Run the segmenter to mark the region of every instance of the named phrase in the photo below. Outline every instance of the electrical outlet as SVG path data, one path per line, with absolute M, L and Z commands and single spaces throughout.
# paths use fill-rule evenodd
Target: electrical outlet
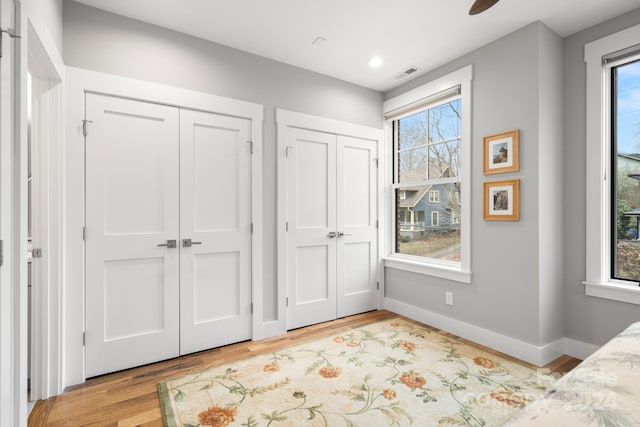
M 451 292 L 446 292 L 445 295 L 445 303 L 448 305 L 452 306 L 454 305 L 453 300 L 453 293 Z

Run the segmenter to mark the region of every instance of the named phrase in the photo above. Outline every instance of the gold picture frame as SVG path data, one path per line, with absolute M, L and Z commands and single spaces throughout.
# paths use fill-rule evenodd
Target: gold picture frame
M 483 218 L 486 220 L 519 221 L 520 217 L 520 179 L 488 182 L 484 182 L 484 199 Z
M 511 131 L 489 136 L 483 138 L 484 148 L 484 175 L 518 171 L 519 169 L 519 129 Z

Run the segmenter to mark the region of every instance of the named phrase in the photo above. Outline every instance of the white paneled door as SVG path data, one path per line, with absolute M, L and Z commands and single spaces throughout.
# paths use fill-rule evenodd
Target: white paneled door
M 165 359 L 250 338 L 251 237 L 250 222 L 250 154 L 248 121 L 104 95 L 88 93 L 86 97 L 86 118 L 91 121 L 86 138 L 86 376 L 90 377 Z
M 186 110 L 181 110 L 180 192 L 181 266 L 180 278 L 181 353 L 186 354 L 251 338 L 251 165 L 250 124 L 248 120 Z
M 288 297 L 287 328 L 292 329 L 374 309 L 377 305 L 376 264 L 377 251 L 376 208 L 376 141 L 352 138 L 323 132 L 287 127 L 287 216 L 287 293 Z

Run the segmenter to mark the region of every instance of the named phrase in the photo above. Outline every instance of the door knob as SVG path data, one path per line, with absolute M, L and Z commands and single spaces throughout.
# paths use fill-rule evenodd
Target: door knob
M 344 237 L 345 236 L 349 236 L 353 234 L 351 233 L 338 232 L 337 236 L 340 238 Z
M 335 232 L 330 232 L 326 235 L 330 238 L 335 238 L 337 235 L 337 233 Z
M 172 240 L 167 240 L 166 243 L 159 244 L 156 246 L 160 247 L 175 248 L 177 247 L 177 245 L 176 240 Z
M 182 239 L 182 246 L 185 247 L 190 247 L 193 245 L 199 245 L 203 243 L 201 242 L 195 242 L 188 238 L 186 239 Z

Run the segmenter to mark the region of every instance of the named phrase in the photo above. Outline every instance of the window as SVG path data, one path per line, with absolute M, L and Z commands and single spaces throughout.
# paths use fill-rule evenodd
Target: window
M 587 160 L 586 168 L 587 202 L 587 249 L 585 290 L 587 295 L 640 304 L 640 248 L 638 218 L 640 211 L 640 176 L 635 174 L 640 172 L 640 147 L 637 143 L 638 125 L 640 121 L 640 103 L 635 99 L 640 99 L 640 78 L 636 77 L 640 72 L 640 25 L 590 43 L 585 46 L 585 57 L 587 68 Z
M 431 225 L 432 227 L 436 227 L 439 226 L 439 212 L 435 211 L 434 210 L 431 214 Z
M 471 66 L 456 72 L 385 102 L 386 133 L 389 147 L 386 155 L 390 157 L 386 164 L 390 171 L 388 208 L 391 213 L 389 223 L 390 237 L 384 264 L 391 267 L 470 283 L 469 209 L 470 167 L 470 136 Z M 438 205 L 437 211 L 432 211 L 434 205 Z M 411 219 L 410 224 L 406 221 L 408 214 Z M 425 213 L 429 222 L 425 223 Z
M 640 49 L 634 56 L 617 61 L 609 62 L 611 85 L 611 143 L 612 161 L 611 212 L 611 277 L 619 280 L 640 281 L 640 242 L 638 217 L 640 213 L 640 156 L 637 138 L 640 121 L 640 63 Z

